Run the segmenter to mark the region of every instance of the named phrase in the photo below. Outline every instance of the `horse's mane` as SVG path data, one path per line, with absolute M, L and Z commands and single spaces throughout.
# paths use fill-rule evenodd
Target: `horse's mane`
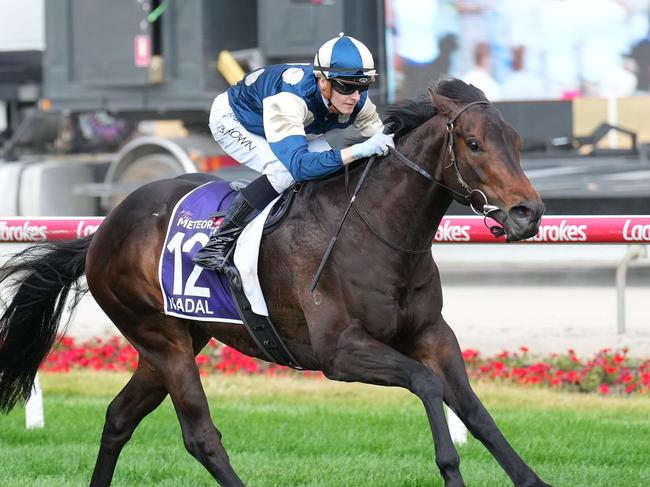
M 390 106 L 386 110 L 387 116 L 384 121 L 389 133 L 395 133 L 395 142 L 437 114 L 438 110 L 432 103 L 433 94 L 442 95 L 455 101 L 468 103 L 473 101 L 486 100 L 484 93 L 474 86 L 459 79 L 452 78 L 434 82 L 427 88 L 427 92 L 416 99 L 406 100 Z

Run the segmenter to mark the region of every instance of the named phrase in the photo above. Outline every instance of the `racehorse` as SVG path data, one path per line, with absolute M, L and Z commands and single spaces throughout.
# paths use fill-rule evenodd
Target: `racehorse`
M 477 88 L 458 80 L 446 80 L 430 86 L 427 98 L 395 107 L 385 123 L 395 136 L 397 150 L 376 160 L 366 178 L 314 292 L 309 284 L 349 199 L 348 185 L 360 180 L 363 163 L 342 174 L 303 184 L 282 226 L 263 238 L 260 252 L 259 277 L 271 317 L 290 352 L 305 369 L 321 370 L 328 379 L 406 388 L 422 400 L 435 444 L 435 461 L 447 487 L 463 486 L 458 457 L 443 412 L 443 400 L 493 455 L 517 487 L 548 487 L 511 447 L 469 385 L 458 341 L 443 317 L 440 276 L 431 254 L 431 243 L 440 222 L 453 199 L 495 219 L 510 242 L 536 235 L 544 205 L 519 165 L 520 136 Z M 150 183 L 134 191 L 107 216 L 94 235 L 76 241 L 46 242 L 19 253 L 0 270 L 0 281 L 14 281 L 17 291 L 0 320 L 0 408 L 6 412 L 29 395 L 37 369 L 54 342 L 68 293 L 79 296 L 78 280 L 84 273 L 91 295 L 139 353 L 139 367 L 108 408 L 91 486 L 110 485 L 118 456 L 140 421 L 170 395 L 179 420 L 186 448 L 222 486 L 244 486 L 233 468 L 211 417 L 194 356 L 213 338 L 255 358 L 263 355 L 242 324 L 191 321 L 165 315 L 157 268 L 171 211 L 178 199 L 207 180 L 204 175 L 192 175 Z

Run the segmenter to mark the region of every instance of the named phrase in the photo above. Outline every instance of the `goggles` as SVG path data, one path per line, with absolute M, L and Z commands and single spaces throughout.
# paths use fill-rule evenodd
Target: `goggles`
M 358 91 L 361 93 L 367 91 L 372 83 L 372 81 L 365 83 L 360 83 L 356 81 L 349 81 L 333 78 L 328 81 L 330 81 L 333 89 L 338 93 L 344 95 L 350 95 Z

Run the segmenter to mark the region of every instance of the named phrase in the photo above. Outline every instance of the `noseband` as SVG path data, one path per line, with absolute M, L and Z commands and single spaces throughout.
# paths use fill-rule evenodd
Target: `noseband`
M 467 194 L 463 197 L 468 203 L 473 212 L 478 215 L 489 216 L 490 213 L 499 209 L 497 206 L 489 204 L 486 196 L 484 192 L 478 189 L 470 187 L 463 178 L 458 168 L 454 148 L 454 124 L 458 117 L 465 111 L 472 106 L 477 105 L 492 105 L 488 102 L 484 101 L 475 101 L 463 107 L 446 123 L 447 133 L 447 150 L 449 154 L 449 163 L 445 168 L 453 167 L 455 172 L 456 178 L 461 187 Z M 475 193 L 483 197 L 484 203 L 480 212 L 473 206 L 472 197 Z
M 446 137 L 446 151 L 449 155 L 449 164 L 445 168 L 453 167 L 456 179 L 463 192 L 450 187 L 437 178 L 413 161 L 409 159 L 396 149 L 390 149 L 391 153 L 401 162 L 430 181 L 444 188 L 460 199 L 465 201 L 475 214 L 484 217 L 484 224 L 496 238 L 503 236 L 506 232 L 501 224 L 489 225 L 487 219 L 491 213 L 500 210 L 498 206 L 490 204 L 484 192 L 479 189 L 471 187 L 464 179 L 459 170 L 454 149 L 454 124 L 461 114 L 473 106 L 482 105 L 492 105 L 489 101 L 480 100 L 472 102 L 460 108 L 446 123 L 447 132 Z M 389 241 L 378 232 L 358 209 L 355 205 L 354 210 L 372 232 L 383 242 L 388 246 L 400 252 L 411 254 L 420 254 L 430 251 L 430 247 L 418 250 L 406 249 Z M 483 197 L 484 202 L 481 211 L 477 210 L 473 204 L 472 198 L 475 193 Z M 357 187 L 357 192 L 374 160 L 372 157 L 366 167 Z M 354 202 L 355 196 L 350 197 L 348 190 L 347 173 L 346 165 L 346 189 L 350 203 Z
M 457 111 L 447 122 L 447 151 L 449 155 L 450 161 L 446 168 L 453 167 L 455 172 L 457 181 L 465 192 L 464 194 L 448 186 L 402 154 L 396 149 L 390 149 L 396 158 L 410 168 L 432 182 L 444 188 L 466 201 L 475 213 L 484 217 L 484 223 L 495 237 L 499 237 L 505 234 L 503 227 L 499 225 L 489 226 L 486 220 L 490 213 L 499 210 L 497 206 L 489 204 L 486 195 L 481 190 L 471 188 L 462 177 L 458 168 L 454 148 L 454 123 L 463 112 L 475 105 L 492 105 L 487 101 L 476 101 L 468 104 Z M 431 251 L 430 245 L 423 249 L 407 249 L 391 242 L 379 233 L 354 204 L 358 193 L 368 173 L 376 160 L 376 156 L 369 157 L 369 159 L 352 195 L 349 192 L 349 170 L 346 164 L 345 169 L 345 188 L 348 199 L 348 205 L 339 223 L 336 231 L 330 242 L 312 279 L 310 291 L 314 292 L 322 272 L 337 241 L 338 236 L 350 210 L 353 209 L 371 231 L 385 244 L 394 250 L 413 255 L 423 254 Z M 479 194 L 485 199 L 481 213 L 473 205 L 471 197 L 475 194 Z
M 432 182 L 446 189 L 466 202 L 475 214 L 480 216 L 484 216 L 484 223 L 495 237 L 499 237 L 505 234 L 503 227 L 499 225 L 489 226 L 486 221 L 492 212 L 500 210 L 498 206 L 490 204 L 487 197 L 483 191 L 477 188 L 473 188 L 465 181 L 460 172 L 457 163 L 454 147 L 455 140 L 454 137 L 454 124 L 461 114 L 470 108 L 477 105 L 491 105 L 490 101 L 474 101 L 460 108 L 446 123 L 446 127 L 447 131 L 446 138 L 447 153 L 449 154 L 449 163 L 444 168 L 453 167 L 456 179 L 464 193 L 458 191 L 444 184 L 440 179 L 436 178 L 416 163 L 409 159 L 396 149 L 390 149 L 394 156 L 395 155 L 397 159 L 411 169 L 420 174 Z M 481 195 L 484 200 L 481 211 L 477 210 L 473 204 L 472 197 L 476 194 Z

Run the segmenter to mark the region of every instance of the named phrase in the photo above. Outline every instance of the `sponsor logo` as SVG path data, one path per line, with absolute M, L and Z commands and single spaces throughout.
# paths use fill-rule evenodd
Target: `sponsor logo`
M 526 240 L 528 241 L 537 242 L 581 242 L 587 240 L 587 236 L 586 231 L 588 227 L 586 224 L 579 225 L 573 224 L 569 224 L 566 220 L 562 220 L 558 225 L 541 225 L 538 234 Z
M 76 231 L 77 238 L 83 238 L 95 233 L 99 226 L 100 225 L 87 224 L 84 220 L 80 220 L 77 226 Z
M 0 223 L 0 241 L 5 241 L 26 242 L 42 240 L 47 238 L 47 225 L 42 225 L 33 224 L 29 221 L 25 221 L 22 225 L 10 225 L 5 220 Z
M 446 220 L 442 225 L 439 226 L 434 237 L 434 241 L 443 242 L 466 242 L 470 241 L 470 225 L 457 225 L 453 224 Z
M 623 227 L 623 239 L 626 241 L 641 241 L 650 242 L 650 224 L 638 224 L 632 225 L 632 221 L 628 219 L 625 223 Z
M 249 139 L 249 137 L 239 129 L 235 128 L 226 129 L 225 125 L 220 125 L 216 127 L 216 132 L 224 137 L 229 137 L 232 139 L 242 147 L 252 151 L 256 149 L 256 145 L 253 145 L 253 140 Z
M 239 120 L 235 114 L 231 110 L 224 115 L 222 116 L 225 118 L 229 118 L 233 120 L 234 122 L 239 123 Z M 225 129 L 224 130 L 225 132 Z
M 181 213 L 183 213 L 182 211 L 176 222 L 176 226 L 182 227 L 189 230 L 194 230 L 207 229 L 212 230 L 216 226 L 214 221 L 212 219 L 202 220 L 191 220 L 191 213 L 189 218 Z

